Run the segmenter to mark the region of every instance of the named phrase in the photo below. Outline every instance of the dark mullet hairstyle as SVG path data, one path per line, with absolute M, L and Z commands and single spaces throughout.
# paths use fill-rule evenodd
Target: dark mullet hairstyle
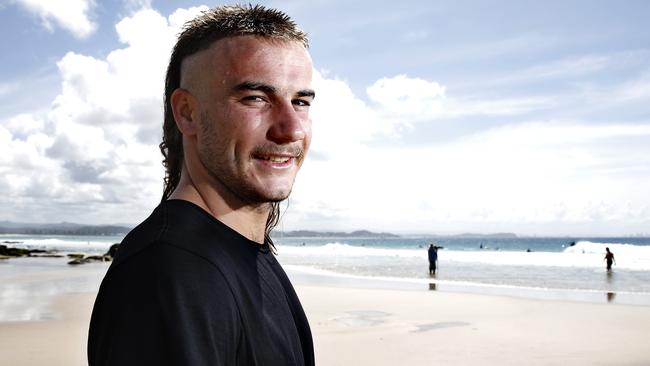
M 183 154 L 182 135 L 176 124 L 171 106 L 171 95 L 181 85 L 181 66 L 184 59 L 198 52 L 209 48 L 214 42 L 227 37 L 250 35 L 269 39 L 302 43 L 305 48 L 309 47 L 307 36 L 288 15 L 280 11 L 262 6 L 261 5 L 229 5 L 215 8 L 205 12 L 185 24 L 173 49 L 167 71 L 165 83 L 163 137 L 159 147 L 164 158 L 162 162 L 165 169 L 164 188 L 162 201 L 167 200 L 179 184 L 183 162 Z M 280 219 L 280 202 L 272 202 L 270 212 L 266 222 L 265 233 L 265 242 L 274 247 L 270 234 Z

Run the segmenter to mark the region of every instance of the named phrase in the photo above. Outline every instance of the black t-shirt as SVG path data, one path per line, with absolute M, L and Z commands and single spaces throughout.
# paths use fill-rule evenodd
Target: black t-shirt
M 149 218 L 127 235 L 101 285 L 93 310 L 89 333 L 88 356 L 90 365 L 130 366 L 161 365 L 223 366 L 242 365 L 314 365 L 314 359 L 311 333 L 306 317 L 293 288 L 268 246 L 250 241 L 197 206 L 187 201 L 169 200 L 160 204 Z

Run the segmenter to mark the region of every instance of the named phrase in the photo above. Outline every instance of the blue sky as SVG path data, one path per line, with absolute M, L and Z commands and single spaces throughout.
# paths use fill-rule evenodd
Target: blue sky
M 643 1 L 469 1 L 384 3 L 375 1 L 261 2 L 286 11 L 310 34 L 318 97 L 313 109 L 314 135 L 311 155 L 298 179 L 280 228 L 289 229 L 347 230 L 368 229 L 405 233 L 514 232 L 525 235 L 607 235 L 650 234 L 650 173 L 650 29 L 645 24 L 650 5 Z M 156 145 L 160 135 L 162 80 L 169 50 L 179 25 L 205 3 L 193 1 L 110 1 L 71 0 L 67 6 L 39 0 L 7 0 L 0 5 L 2 31 L 0 81 L 0 187 L 2 191 L 0 220 L 36 222 L 138 223 L 159 201 L 163 173 Z

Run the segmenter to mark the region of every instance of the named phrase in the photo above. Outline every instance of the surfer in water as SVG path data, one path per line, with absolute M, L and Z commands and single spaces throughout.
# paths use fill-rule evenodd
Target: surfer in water
M 435 276 L 437 268 L 437 262 L 438 256 L 437 251 L 442 248 L 444 247 L 434 245 L 432 243 L 428 249 L 429 268 L 429 272 L 430 276 Z
M 615 265 L 615 261 L 613 253 L 610 251 L 608 247 L 606 247 L 606 253 L 604 259 L 606 261 L 607 265 L 607 270 L 608 272 L 612 270 L 612 266 L 613 262 Z

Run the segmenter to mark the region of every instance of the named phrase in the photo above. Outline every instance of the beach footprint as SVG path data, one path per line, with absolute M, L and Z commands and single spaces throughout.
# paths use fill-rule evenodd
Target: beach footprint
M 351 311 L 347 312 L 343 315 L 332 319 L 334 322 L 348 327 L 367 327 L 376 326 L 385 322 L 385 318 L 391 315 L 390 313 L 380 311 L 364 310 L 359 311 Z
M 416 329 L 410 331 L 414 333 L 423 332 L 440 329 L 455 327 L 460 327 L 472 325 L 470 323 L 459 321 L 449 321 L 447 322 L 440 322 L 423 324 L 419 324 L 415 325 Z

